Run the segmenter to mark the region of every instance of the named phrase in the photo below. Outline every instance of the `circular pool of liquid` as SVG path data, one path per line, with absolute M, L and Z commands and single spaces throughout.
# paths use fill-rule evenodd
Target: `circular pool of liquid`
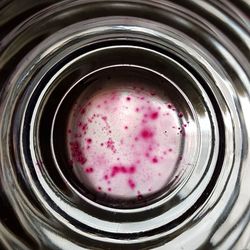
M 188 132 L 189 122 L 185 117 L 185 113 L 182 109 L 184 101 L 174 85 L 155 73 L 138 68 L 124 67 L 119 67 L 115 69 L 106 69 L 80 82 L 68 93 L 67 97 L 71 102 L 67 118 L 67 124 L 65 128 L 66 140 L 62 144 L 66 143 L 67 166 L 82 186 L 100 200 L 109 200 L 108 204 L 124 202 L 132 203 L 145 202 L 171 188 L 172 184 L 179 179 L 184 170 L 182 163 L 185 159 L 184 150 L 185 140 L 189 140 Z

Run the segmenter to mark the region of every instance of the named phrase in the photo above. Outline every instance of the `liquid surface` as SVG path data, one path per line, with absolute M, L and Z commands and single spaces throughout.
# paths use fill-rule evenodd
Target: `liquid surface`
M 78 179 L 91 190 L 105 194 L 109 196 L 125 199 L 129 199 L 133 198 L 142 199 L 144 195 L 151 194 L 157 192 L 167 185 L 174 174 L 176 166 L 182 159 L 180 152 L 181 144 L 185 138 L 187 125 L 182 123 L 183 113 L 172 104 L 164 101 L 153 92 L 132 86 L 125 87 L 127 88 L 102 90 L 97 93 L 84 104 L 80 103 L 76 103 L 67 132 L 68 142 L 68 149 L 70 157 L 70 164 L 73 165 L 73 170 Z

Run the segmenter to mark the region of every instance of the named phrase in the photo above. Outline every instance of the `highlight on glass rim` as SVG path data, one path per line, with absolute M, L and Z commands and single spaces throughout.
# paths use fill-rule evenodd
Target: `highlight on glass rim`
M 0 249 L 7 250 L 149 250 L 250 250 L 250 121 L 249 117 L 250 101 L 250 2 L 246 0 L 20 0 L 0 0 Z

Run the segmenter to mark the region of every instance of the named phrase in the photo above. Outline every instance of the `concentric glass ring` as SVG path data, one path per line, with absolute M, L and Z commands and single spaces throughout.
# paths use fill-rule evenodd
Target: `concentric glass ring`
M 42 1 L 47 7 L 39 11 L 35 9 L 36 2 L 24 7 L 22 15 L 3 16 L 1 25 L 6 31 L 0 46 L 0 69 L 2 73 L 0 99 L 0 131 L 1 203 L 4 204 L 0 229 L 3 248 L 10 249 L 113 249 L 230 249 L 243 250 L 249 248 L 250 199 L 248 194 L 249 164 L 249 121 L 247 113 L 249 104 L 249 22 L 239 4 L 208 1 L 178 3 L 173 1 L 63 1 L 53 4 L 49 1 Z M 153 192 L 145 195 L 124 197 L 99 195 L 86 180 L 82 182 L 69 167 L 70 155 L 67 130 L 71 124 L 76 100 L 86 100 L 99 92 L 98 88 L 113 80 L 115 89 L 121 89 L 120 79 L 132 80 L 155 89 L 164 104 L 173 106 L 177 111 L 176 120 L 185 133 L 175 134 L 178 155 L 173 164 L 173 173 L 166 177 L 166 183 Z M 3 5 L 2 10 L 10 11 L 18 4 L 11 2 Z M 18 18 L 27 19 L 14 28 L 10 25 L 11 17 L 14 23 Z M 13 223 L 18 224 L 17 229 L 13 228 Z

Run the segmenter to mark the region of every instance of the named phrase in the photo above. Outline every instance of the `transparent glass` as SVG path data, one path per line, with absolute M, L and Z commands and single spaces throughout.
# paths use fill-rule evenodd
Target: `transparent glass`
M 216 1 L 123 1 L 103 0 L 45 1 L 1 1 L 0 6 L 0 25 L 1 31 L 0 56 L 0 183 L 1 187 L 0 200 L 1 207 L 0 240 L 0 249 L 191 249 L 230 249 L 241 250 L 250 249 L 250 198 L 249 193 L 250 163 L 249 136 L 250 126 L 248 111 L 250 106 L 249 79 L 250 42 L 248 13 L 250 8 L 246 2 Z

